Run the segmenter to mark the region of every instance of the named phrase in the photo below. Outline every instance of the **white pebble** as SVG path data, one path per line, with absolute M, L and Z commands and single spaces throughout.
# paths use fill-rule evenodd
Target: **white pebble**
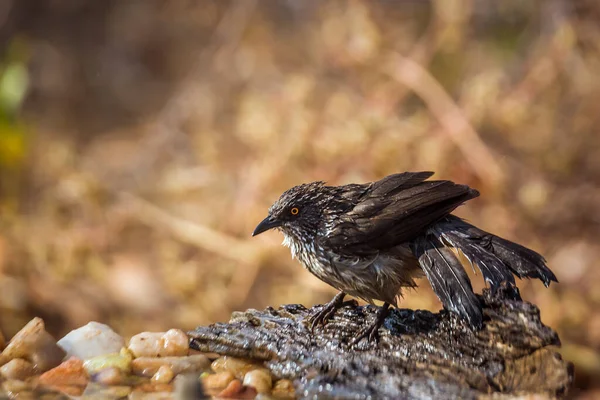
M 86 325 L 70 332 L 58 341 L 58 345 L 66 351 L 68 357 L 73 356 L 83 360 L 87 360 L 94 357 L 114 353 L 118 353 L 125 345 L 124 339 L 107 325 L 92 321 Z

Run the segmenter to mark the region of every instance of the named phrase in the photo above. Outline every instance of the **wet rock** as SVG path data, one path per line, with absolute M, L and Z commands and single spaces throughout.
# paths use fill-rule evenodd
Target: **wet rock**
M 295 398 L 295 391 L 294 387 L 293 382 L 287 379 L 281 379 L 276 381 L 272 391 L 273 396 L 277 398 Z
M 240 380 L 235 379 L 229 383 L 227 387 L 220 392 L 217 396 L 219 398 L 247 399 L 253 399 L 256 397 L 257 393 L 255 389 L 250 387 L 245 387 Z
M 133 356 L 127 348 L 122 348 L 120 353 L 111 354 L 107 354 L 91 358 L 84 362 L 84 367 L 90 375 L 97 373 L 104 369 L 113 367 L 118 369 L 125 373 L 129 373 L 132 367 L 131 367 Z
M 115 367 L 108 367 L 100 371 L 92 376 L 93 381 L 103 385 L 109 385 L 114 386 L 123 384 L 126 380 L 126 376 L 124 372 L 120 369 Z
M 27 390 L 31 389 L 29 385 L 25 382 L 20 380 L 8 380 L 3 382 L 2 383 L 2 388 L 5 393 L 12 398 L 18 394 Z
M 0 365 L 3 365 L 13 359 L 20 358 L 24 359 L 32 363 L 35 371 L 42 372 L 59 365 L 63 359 L 65 355 L 64 351 L 58 346 L 50 334 L 46 332 L 43 320 L 39 318 L 34 318 L 27 324 L 13 337 L 0 356 Z
M 152 377 L 159 369 L 163 365 L 169 366 L 172 371 L 176 374 L 194 372 L 199 372 L 209 367 L 210 361 L 206 356 L 199 354 L 195 355 L 182 357 L 141 357 L 137 358 L 132 361 L 132 369 L 134 374 L 142 376 Z
M 128 397 L 128 400 L 172 400 L 175 398 L 173 394 L 174 393 L 166 392 L 151 393 L 140 391 L 132 391 Z
M 375 317 L 376 307 L 347 303 L 327 325 L 317 327 L 314 334 L 305 327 L 306 319 L 321 306 L 309 310 L 299 305 L 289 305 L 276 310 L 268 307 L 265 311 L 252 310 L 235 314 L 229 323 L 200 327 L 189 333 L 192 338 L 191 347 L 203 352 L 212 352 L 264 362 L 274 376 L 294 381 L 297 393 L 304 397 L 375 398 L 422 398 L 473 399 L 493 393 L 508 395 L 543 394 L 551 397 L 564 395 L 572 383 L 573 375 L 572 364 L 565 362 L 552 347 L 560 345 L 557 334 L 541 323 L 538 309 L 532 304 L 508 298 L 502 289 L 493 296 L 486 290 L 481 298 L 486 323 L 481 331 L 474 331 L 456 315 L 445 311 L 436 314 L 425 311 L 393 310 L 387 318 L 377 343 L 362 342 L 351 348 L 348 344 L 366 323 Z
M 189 350 L 189 338 L 184 332 L 178 329 L 172 329 L 166 332 L 144 332 L 132 337 L 129 344 L 129 350 L 137 357 L 156 357 L 183 356 L 187 355 Z
M 88 375 L 83 365 L 83 361 L 76 358 L 71 358 L 58 366 L 46 372 L 39 377 L 38 383 L 40 384 L 73 396 L 80 396 L 83 392 L 89 381 Z
M 155 383 L 170 383 L 174 377 L 175 375 L 173 371 L 169 365 L 161 365 L 156 373 L 152 376 L 151 381 Z
M 244 377 L 243 382 L 244 386 L 253 387 L 259 393 L 271 393 L 272 383 L 272 379 L 270 374 L 268 370 L 264 369 L 256 369 L 246 373 Z
M 68 357 L 74 356 L 82 360 L 86 360 L 95 357 L 112 353 L 117 353 L 125 346 L 125 342 L 123 338 L 106 325 L 98 322 L 91 322 L 86 325 L 70 332 L 58 341 L 58 345 L 65 351 Z
M 17 358 L 10 361 L 1 367 L 0 368 L 0 375 L 6 379 L 10 379 L 23 380 L 31 376 L 35 373 L 33 366 L 30 362 L 19 358 Z
M 136 386 L 135 390 L 137 391 L 148 392 L 172 392 L 173 390 L 173 385 L 169 384 L 161 383 L 156 383 L 146 382 L 148 383 L 143 383 L 137 386 Z
M 202 381 L 205 388 L 210 391 L 220 390 L 226 387 L 232 381 L 236 379 L 232 372 L 228 371 L 223 371 L 215 374 L 207 374 L 202 376 Z
M 114 386 L 108 387 L 103 385 L 91 383 L 85 389 L 81 397 L 87 400 L 114 400 L 126 398 L 132 392 L 132 388 L 129 386 Z
M 228 356 L 223 356 L 213 361 L 211 365 L 212 370 L 216 372 L 229 371 L 233 373 L 237 379 L 243 379 L 246 373 L 254 369 L 260 368 L 262 364 L 260 364 L 255 361 Z

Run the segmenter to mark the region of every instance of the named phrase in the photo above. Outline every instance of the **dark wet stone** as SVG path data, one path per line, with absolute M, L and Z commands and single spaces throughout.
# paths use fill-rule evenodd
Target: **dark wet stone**
M 318 307 L 309 310 L 300 305 L 293 305 L 234 313 L 229 323 L 219 323 L 190 332 L 192 349 L 264 361 L 275 377 L 294 380 L 297 396 L 308 398 L 405 398 L 409 399 L 450 398 L 473 399 L 491 393 L 518 394 L 538 393 L 561 397 L 565 394 L 573 379 L 572 365 L 562 359 L 552 346 L 560 346 L 560 341 L 556 333 L 541 323 L 538 309 L 530 303 L 506 299 L 501 292 L 493 296 L 486 290 L 481 299 L 484 305 L 485 327 L 476 333 L 456 316 L 445 311 L 436 314 L 425 311 L 393 310 L 386 320 L 378 343 L 361 342 L 352 349 L 347 344 L 363 326 L 367 318 L 371 322 L 377 308 L 348 302 L 325 327 L 318 327 L 313 335 L 303 323 Z

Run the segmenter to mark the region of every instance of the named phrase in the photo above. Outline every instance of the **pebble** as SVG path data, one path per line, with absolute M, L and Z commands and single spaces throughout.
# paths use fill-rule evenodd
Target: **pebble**
M 1 367 L 0 368 L 0 375 L 6 379 L 11 379 L 24 380 L 31 376 L 35 373 L 33 366 L 30 362 L 20 358 L 15 358 L 10 361 Z
M 30 389 L 29 385 L 25 382 L 20 380 L 9 380 L 2 382 L 2 388 L 7 394 L 11 398 L 19 393 Z
M 83 392 L 88 383 L 89 378 L 81 360 L 76 358 L 70 358 L 70 359 L 62 363 L 58 366 L 46 372 L 39 377 L 39 384 L 52 388 L 73 396 L 80 396 Z
M 28 323 L 13 337 L 0 356 L 0 365 L 4 365 L 12 359 L 21 358 L 31 362 L 35 371 L 40 372 L 46 371 L 60 364 L 65 355 L 64 351 L 58 346 L 50 334 L 45 331 L 45 326 L 43 320 L 36 317 Z
M 251 387 L 245 387 L 240 380 L 236 379 L 228 384 L 226 388 L 221 391 L 217 396 L 221 398 L 247 399 L 254 399 L 257 393 L 255 389 Z
M 172 329 L 166 332 L 143 332 L 132 337 L 129 343 L 129 350 L 137 357 L 158 357 L 181 356 L 187 356 L 189 349 L 189 338 L 182 330 L 176 329 Z
M 244 386 L 254 387 L 258 393 L 271 393 L 272 383 L 272 379 L 270 373 L 265 369 L 257 369 L 249 371 L 245 375 L 243 381 Z
M 125 348 L 122 348 L 120 353 L 107 354 L 91 358 L 84 362 L 84 367 L 90 375 L 97 373 L 104 369 L 112 367 L 118 368 L 120 370 L 125 373 L 130 373 L 133 356 L 129 350 Z
M 109 386 L 113 386 L 123 384 L 126 380 L 126 376 L 123 371 L 118 368 L 114 367 L 109 367 L 104 369 L 93 375 L 92 379 L 96 382 L 105 385 Z
M 149 392 L 172 392 L 173 390 L 173 385 L 169 384 L 161 383 L 153 383 L 145 382 L 135 387 L 136 391 Z
M 161 365 L 156 373 L 152 376 L 151 381 L 157 383 L 170 383 L 174 377 L 175 375 L 173 371 L 169 365 Z
M 118 353 L 125 345 L 125 340 L 107 325 L 92 321 L 86 325 L 74 330 L 70 332 L 58 341 L 58 345 L 66 352 L 68 357 L 73 356 L 83 360 L 87 360 L 91 358 L 112 353 Z
M 81 397 L 87 400 L 115 400 L 125 398 L 132 392 L 132 388 L 129 386 L 117 386 L 107 387 L 99 384 L 95 384 L 91 383 L 86 388 Z
M 132 361 L 132 370 L 135 375 L 152 377 L 157 372 L 162 365 L 168 365 L 175 374 L 178 374 L 186 372 L 197 372 L 207 368 L 210 364 L 210 360 L 205 355 L 191 355 L 193 356 L 177 357 L 141 357 L 137 358 Z
M 128 400 L 173 400 L 174 396 L 173 393 L 167 392 L 160 392 L 150 393 L 139 391 L 134 391 L 128 396 Z
M 281 379 L 276 381 L 273 388 L 272 393 L 273 396 L 279 398 L 295 398 L 295 389 L 292 381 L 287 379 Z
M 204 387 L 208 390 L 213 390 L 225 388 L 231 381 L 235 380 L 235 377 L 231 371 L 224 371 L 214 374 L 207 374 L 202 376 L 202 382 Z
M 243 379 L 244 375 L 248 372 L 254 369 L 261 368 L 261 365 L 249 360 L 242 359 L 228 356 L 224 356 L 215 360 L 211 365 L 211 367 L 215 372 L 230 371 L 234 374 L 237 379 Z

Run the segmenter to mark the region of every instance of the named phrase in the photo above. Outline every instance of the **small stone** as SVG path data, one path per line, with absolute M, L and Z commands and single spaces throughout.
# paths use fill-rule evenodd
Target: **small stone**
M 89 375 L 100 372 L 103 369 L 114 367 L 119 369 L 125 373 L 131 373 L 131 364 L 134 356 L 126 348 L 122 348 L 120 353 L 107 354 L 91 358 L 84 362 L 84 366 Z
M 58 345 L 67 353 L 67 356 L 74 356 L 80 359 L 85 360 L 95 357 L 112 353 L 118 353 L 125 345 L 125 340 L 108 326 L 104 324 L 96 322 L 91 322 L 86 325 L 70 332 L 58 341 Z
M 159 392 L 151 393 L 140 391 L 134 391 L 128 396 L 128 400 L 172 400 L 175 398 L 173 393 L 167 392 Z
M 279 398 L 295 398 L 295 389 L 292 381 L 287 379 L 281 379 L 276 381 L 272 390 L 272 396 Z
M 174 357 L 141 357 L 137 358 L 132 361 L 132 369 L 134 374 L 137 375 L 150 377 L 154 375 L 162 365 L 168 365 L 176 376 L 181 373 L 194 372 L 198 372 L 209 367 L 210 362 L 206 356 L 202 355 L 192 355 L 194 356 Z
M 29 362 L 19 358 L 17 358 L 10 361 L 6 364 L 0 367 L 0 375 L 7 379 L 11 379 L 24 380 L 30 376 L 34 375 L 33 365 Z
M 11 398 L 16 394 L 24 391 L 30 389 L 30 387 L 26 382 L 19 380 L 8 380 L 4 382 L 2 382 L 2 388 Z
M 167 365 L 161 365 L 156 373 L 152 376 L 151 381 L 157 383 L 169 383 L 173 379 L 175 375 L 172 369 Z
M 39 377 L 39 384 L 55 389 L 70 395 L 78 396 L 82 394 L 89 381 L 89 378 L 82 361 L 76 358 L 71 358 L 58 366 L 46 372 Z
M 241 380 L 235 379 L 228 384 L 226 388 L 221 391 L 217 396 L 223 398 L 246 399 L 254 399 L 257 393 L 255 389 L 251 387 L 247 387 L 243 386 Z
M 137 357 L 156 357 L 183 356 L 187 355 L 189 350 L 189 338 L 184 332 L 178 329 L 172 329 L 166 332 L 143 332 L 132 337 L 129 344 L 130 351 Z
M 215 374 L 207 374 L 202 377 L 202 382 L 204 386 L 207 390 L 211 390 L 222 389 L 226 387 L 229 383 L 235 379 L 235 377 L 231 371 L 223 371 Z
M 173 390 L 173 385 L 169 384 L 159 383 L 150 383 L 146 382 L 136 386 L 136 390 L 138 391 L 147 392 L 172 392 Z
M 230 371 L 234 374 L 237 379 L 242 379 L 247 372 L 261 367 L 261 365 L 256 363 L 249 360 L 227 356 L 224 356 L 219 358 L 212 362 L 211 367 L 215 372 Z
M 52 386 L 53 391 L 58 391 L 70 396 L 80 396 L 84 393 L 85 387 L 77 386 Z
M 264 369 L 256 369 L 246 373 L 243 382 L 244 386 L 254 387 L 258 393 L 271 393 L 272 384 L 272 380 L 271 375 L 268 370 Z
M 94 381 L 104 385 L 111 386 L 119 385 L 124 383 L 126 377 L 123 371 L 118 368 L 114 367 L 109 367 L 104 369 L 103 369 L 97 373 L 92 376 Z
M 126 397 L 132 392 L 132 388 L 129 386 L 122 386 L 124 385 L 107 387 L 103 385 L 91 383 L 86 386 L 84 393 L 83 391 L 82 398 L 89 400 L 114 400 L 121 399 Z
M 4 365 L 11 360 L 17 358 L 21 358 L 31 362 L 35 371 L 41 372 L 46 371 L 60 364 L 64 357 L 65 353 L 56 343 L 50 334 L 46 332 L 43 320 L 36 317 L 23 327 L 11 340 L 0 356 L 0 365 Z

